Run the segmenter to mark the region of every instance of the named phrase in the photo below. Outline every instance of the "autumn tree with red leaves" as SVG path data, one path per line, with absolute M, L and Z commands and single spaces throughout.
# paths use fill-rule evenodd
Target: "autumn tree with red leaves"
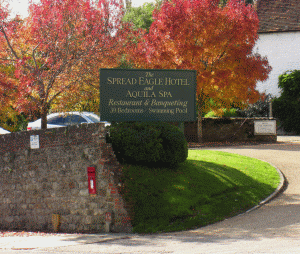
M 202 141 L 201 116 L 203 111 L 207 110 L 207 103 L 211 97 L 218 107 L 229 108 L 233 103 L 242 107 L 259 99 L 259 94 L 256 88 L 256 82 L 266 80 L 271 69 L 266 58 L 251 52 L 258 38 L 259 21 L 256 13 L 252 6 L 238 0 L 231 0 L 224 6 L 219 6 L 219 0 L 174 0 L 164 2 L 159 10 L 154 11 L 153 17 L 154 21 L 151 26 L 148 34 L 144 34 L 133 51 L 131 61 L 135 62 L 135 67 L 139 68 L 162 69 L 188 69 L 197 71 L 198 130 L 198 139 Z
M 0 66 L 12 67 L 10 75 L 2 74 L 2 86 L 10 90 L 12 85 L 18 92 L 16 104 L 19 111 L 27 112 L 35 110 L 39 113 L 42 119 L 42 129 L 47 128 L 47 114 L 52 104 L 58 101 L 63 104 L 72 95 L 80 96 L 83 87 L 93 86 L 94 91 L 99 82 L 99 67 L 113 67 L 117 66 L 125 43 L 123 39 L 127 28 L 121 23 L 122 13 L 122 1 L 112 0 L 100 0 L 96 2 L 87 0 L 40 0 L 39 4 L 31 3 L 29 7 L 29 17 L 23 21 L 19 19 L 9 20 L 7 8 L 0 4 Z
M 8 130 L 12 131 L 15 129 L 11 126 L 7 126 L 6 124 L 8 120 L 15 119 L 18 113 L 12 106 L 15 102 L 18 95 L 17 90 L 15 85 L 16 81 L 14 78 L 15 67 L 14 67 L 16 63 L 11 61 L 2 61 L 7 59 L 8 54 L 7 50 L 3 50 L 3 46 L 6 42 L 4 37 L 0 36 L 0 62 L 1 60 L 0 69 L 0 123 Z M 22 21 L 17 17 L 11 20 L 9 18 L 9 13 L 8 6 L 4 4 L 4 1 L 0 0 L 0 34 L 3 29 L 6 29 L 6 35 L 13 34 L 18 26 Z

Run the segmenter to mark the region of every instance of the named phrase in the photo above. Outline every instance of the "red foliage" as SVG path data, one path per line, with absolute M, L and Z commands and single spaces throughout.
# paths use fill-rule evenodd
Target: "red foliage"
M 222 104 L 223 107 L 229 107 L 233 102 L 242 104 L 254 102 L 259 98 L 259 94 L 256 90 L 256 82 L 266 80 L 271 69 L 266 59 L 257 54 L 253 54 L 252 50 L 258 38 L 258 28 L 259 22 L 256 12 L 252 7 L 239 0 L 231 0 L 223 9 L 219 5 L 219 0 L 174 0 L 164 2 L 160 10 L 156 10 L 153 15 L 154 21 L 151 26 L 149 33 L 144 35 L 139 41 L 137 47 L 132 49 L 132 59 L 138 68 L 169 69 L 191 69 L 197 71 L 197 93 L 203 107 L 207 98 L 213 98 L 218 105 Z
M 29 7 L 29 17 L 22 21 L 17 19 L 13 21 L 8 21 L 3 18 L 0 24 L 0 64 L 10 65 L 15 72 L 11 76 L 15 81 L 15 85 L 19 93 L 17 103 L 19 111 L 38 110 L 42 116 L 42 128 L 46 127 L 46 115 L 52 103 L 57 99 L 70 97 L 75 92 L 85 83 L 98 82 L 99 67 L 113 67 L 117 65 L 124 46 L 124 35 L 126 30 L 121 21 L 122 13 L 121 2 L 114 0 L 101 0 L 97 5 L 88 0 L 41 0 L 38 4 L 31 3 Z M 7 18 L 7 12 L 2 5 L 0 11 L 1 17 Z

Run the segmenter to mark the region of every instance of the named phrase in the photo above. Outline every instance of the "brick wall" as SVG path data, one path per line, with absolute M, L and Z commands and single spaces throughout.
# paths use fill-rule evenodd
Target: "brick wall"
M 243 118 L 203 118 L 202 122 L 203 126 L 203 142 L 277 142 L 277 135 L 254 135 L 254 121 L 259 120 L 270 120 L 267 118 L 251 118 L 247 119 Z M 185 136 L 188 142 L 197 142 L 197 122 L 185 122 Z M 276 121 L 275 119 L 272 120 Z
M 121 168 L 116 160 L 110 144 L 106 144 L 104 124 L 91 124 L 46 130 L 29 131 L 0 135 L 0 171 L 1 175 L 0 182 L 0 229 L 7 229 L 53 231 L 51 218 L 53 214 L 59 214 L 61 218 L 60 231 L 65 232 L 105 232 L 105 212 L 112 212 L 115 218 L 111 228 L 112 232 L 131 232 L 132 229 L 126 208 L 122 198 L 118 191 Z M 96 183 L 97 193 L 94 197 L 88 193 L 87 168 L 91 166 L 96 167 Z M 39 135 L 40 149 L 30 149 L 30 135 Z

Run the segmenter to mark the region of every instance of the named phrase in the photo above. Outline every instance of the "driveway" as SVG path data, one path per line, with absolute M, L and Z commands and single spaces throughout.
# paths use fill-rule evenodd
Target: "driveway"
M 30 253 L 147 253 L 174 253 L 178 254 L 187 253 L 289 253 L 300 253 L 300 142 L 300 138 L 283 137 L 278 138 L 279 142 L 275 144 L 234 146 L 211 148 L 200 148 L 202 149 L 219 150 L 243 155 L 255 158 L 269 162 L 283 172 L 288 182 L 285 191 L 265 205 L 252 211 L 226 220 L 218 223 L 194 230 L 182 232 L 148 235 L 127 235 L 126 239 L 118 239 L 102 242 L 96 241 L 85 244 L 83 237 L 79 236 L 68 240 L 74 241 L 74 245 L 64 246 L 58 246 L 54 248 L 44 248 L 32 249 Z

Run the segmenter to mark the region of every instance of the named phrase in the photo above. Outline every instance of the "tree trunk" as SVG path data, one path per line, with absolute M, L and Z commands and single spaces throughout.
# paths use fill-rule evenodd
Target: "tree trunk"
M 47 129 L 47 112 L 48 114 L 47 108 L 46 106 L 42 106 L 41 111 L 41 129 Z
M 202 105 L 198 105 L 198 110 L 197 125 L 197 135 L 198 143 L 202 143 L 203 141 L 203 136 L 202 121 Z
M 125 5 L 126 5 L 125 9 L 128 10 L 131 8 L 132 4 L 132 0 L 125 0 Z
M 202 122 L 202 116 L 200 113 L 198 116 L 197 125 L 197 129 L 198 143 L 202 143 L 203 141 L 203 137 Z

